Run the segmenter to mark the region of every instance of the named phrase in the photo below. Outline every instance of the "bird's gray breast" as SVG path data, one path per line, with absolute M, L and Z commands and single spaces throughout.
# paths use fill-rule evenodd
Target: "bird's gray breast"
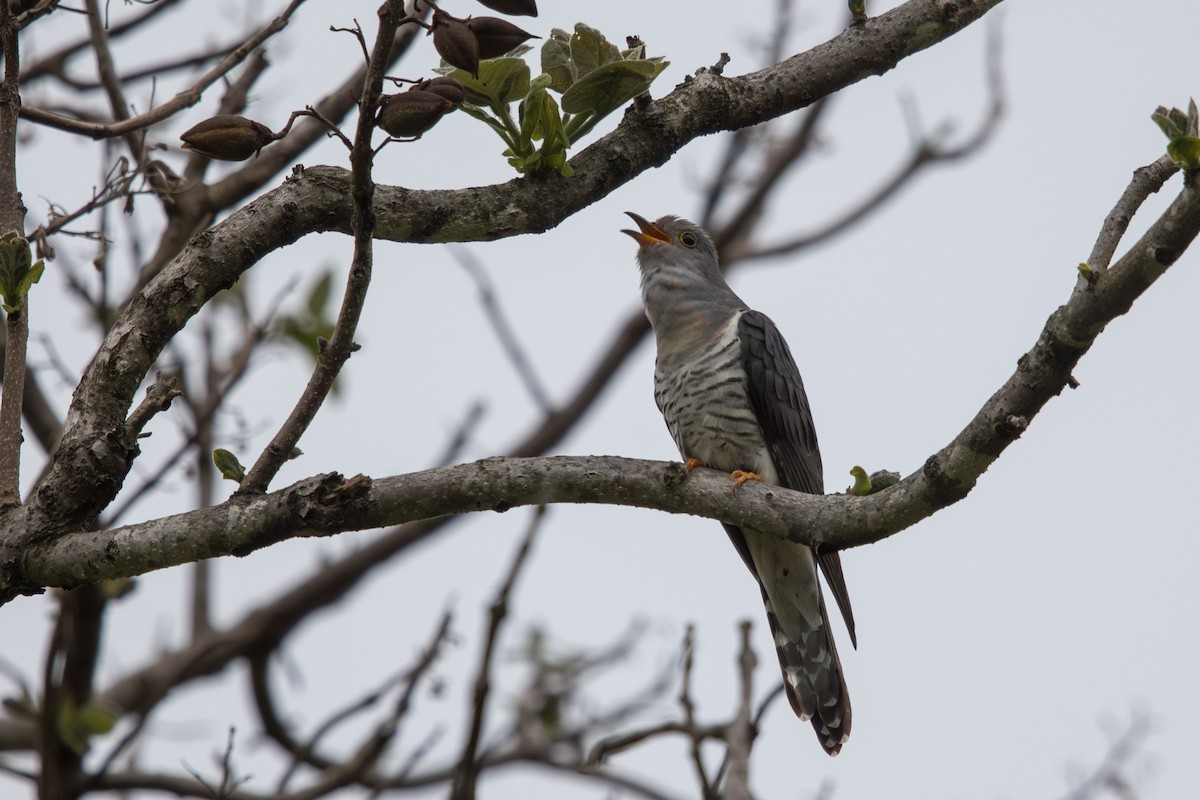
M 713 336 L 704 337 L 703 341 L 679 343 L 669 346 L 659 343 L 655 374 L 655 399 L 682 457 L 697 459 L 710 468 L 726 471 L 743 470 L 757 472 L 770 483 L 778 482 L 759 423 L 750 405 L 742 349 L 738 334 L 739 311 Z

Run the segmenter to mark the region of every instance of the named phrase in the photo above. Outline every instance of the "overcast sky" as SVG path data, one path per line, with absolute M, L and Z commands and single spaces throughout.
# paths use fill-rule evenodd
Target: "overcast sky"
M 1190 509 L 1199 436 L 1194 407 L 1200 376 L 1194 349 L 1200 256 L 1193 247 L 1097 344 L 1075 373 L 1081 387 L 1052 401 L 963 502 L 880 544 L 843 555 L 861 645 L 853 652 L 838 626 L 855 719 L 852 738 L 834 760 L 781 702 L 771 710 L 754 751 L 753 786 L 762 798 L 805 798 L 830 781 L 838 798 L 1058 798 L 1139 712 L 1149 714 L 1154 728 L 1130 773 L 1146 798 L 1193 797 L 1200 772 L 1200 637 L 1195 620 L 1200 539 Z M 973 130 L 986 104 L 984 47 L 989 26 L 1001 30 L 1007 113 L 992 143 L 972 159 L 926 172 L 886 208 L 828 246 L 738 270 L 730 279 L 739 295 L 777 321 L 801 366 L 820 436 L 828 491 L 844 490 L 853 464 L 911 473 L 961 429 L 1035 341 L 1048 314 L 1066 300 L 1103 220 L 1136 168 L 1159 158 L 1167 141 L 1148 118 L 1158 104 L 1183 106 L 1200 88 L 1195 5 L 1189 0 L 1011 0 L 970 30 L 838 95 L 821 131 L 822 151 L 769 206 L 764 241 L 816 228 L 887 178 L 911 145 L 901 101 L 912 102 L 925 129 Z M 476 397 L 489 409 L 464 459 L 500 454 L 539 419 L 477 306 L 475 286 L 444 247 L 382 244 L 359 341 L 339 398 L 327 405 L 274 486 L 328 470 L 384 476 L 428 467 Z M 724 720 L 736 698 L 734 663 L 738 621 L 753 620 L 760 696 L 779 680 L 757 590 L 717 522 L 635 509 L 555 507 L 516 596 L 508 646 L 535 623 L 565 645 L 604 645 L 641 617 L 651 630 L 632 665 L 600 688 L 623 692 L 673 661 L 685 622 L 698 625 L 697 697 L 704 721 Z M 299 722 L 312 723 L 377 683 L 415 653 L 448 601 L 455 604 L 459 644 L 442 663 L 447 695 L 425 698 L 404 745 L 443 719 L 450 727 L 445 753 L 454 753 L 483 622 L 482 613 L 529 513 L 472 518 L 375 577 L 347 602 L 307 626 L 289 653 L 304 679 L 289 689 Z M 545 234 L 468 247 L 485 266 L 522 343 L 556 400 L 567 396 L 639 301 L 634 249 L 622 211 L 693 216 L 723 141 L 709 136 Z M 541 17 L 521 23 L 537 34 L 585 20 L 618 41 L 635 32 L 672 64 L 651 90 L 657 96 L 729 51 L 728 75 L 756 70 L 774 2 L 543 3 Z M 327 26 L 374 21 L 374 3 L 312 0 L 271 50 L 277 67 L 259 88 L 250 115 L 273 127 L 325 91 L 358 56 L 356 43 Z M 559 453 L 678 458 L 652 399 L 653 346 L 647 340 Z M 419 143 L 383 151 L 375 179 L 415 187 L 465 187 L 509 180 L 499 141 L 479 123 L 457 113 Z M 230 723 L 246 734 L 241 763 L 250 773 L 260 750 L 251 741 L 241 684 L 190 687 L 157 715 L 148 758 L 168 769 L 208 766 Z M 114 609 L 100 682 L 110 681 L 182 635 L 183 571 L 147 575 L 135 595 Z M 217 565 L 219 618 L 225 622 L 372 534 L 348 534 L 329 541 L 292 543 Z M 88 143 L 25 126 L 36 138 L 18 168 L 32 227 L 44 217 L 44 199 L 77 206 L 99 172 Z M 247 462 L 281 421 L 307 377 L 305 363 L 280 353 L 261 360 L 235 401 L 255 433 Z M 52 263 L 33 297 L 32 331 L 48 335 L 69 370 L 81 370 L 95 346 Z M 348 263 L 350 239 L 325 234 L 267 258 L 248 279 L 263 305 L 294 276 Z M 2 653 L 29 675 L 39 674 L 50 602 L 26 598 L 0 610 Z M 239 3 L 225 2 L 200 17 L 175 13 L 158 28 L 157 48 L 225 38 L 246 19 Z M 685 796 L 695 794 L 683 743 L 673 740 L 613 761 Z M 600 797 L 571 779 L 542 780 L 517 770 L 482 782 L 481 797 Z M 828 40 L 844 22 L 844 3 L 800 2 L 791 52 Z M 192 492 L 181 475 L 165 496 L 140 508 L 144 518 L 187 508 Z M 397 72 L 421 77 L 438 61 L 424 41 Z M 1177 176 L 1132 225 L 1138 233 L 1180 188 Z M 160 134 L 164 142 L 212 112 L 217 95 Z M 344 151 L 328 143 L 303 161 L 345 165 Z M 25 46 L 33 54 L 54 46 L 52 25 Z M 63 411 L 70 387 L 47 378 Z M 36 476 L 39 451 L 30 443 L 26 477 Z M 0 782 L 4 796 L 24 797 L 25 787 Z M 251 3 L 261 19 L 283 4 Z M 450 10 L 479 14 L 482 8 L 462 0 Z

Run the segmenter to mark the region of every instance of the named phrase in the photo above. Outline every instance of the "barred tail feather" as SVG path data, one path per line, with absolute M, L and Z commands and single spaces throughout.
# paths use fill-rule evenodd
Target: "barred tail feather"
M 782 630 L 770 600 L 764 589 L 763 597 L 769 623 L 784 679 L 785 692 L 794 711 L 802 720 L 810 720 L 822 746 L 829 755 L 837 755 L 850 733 L 852 716 L 850 701 L 842 675 L 841 664 L 831 635 L 822 603 L 822 625 L 799 632 L 799 638 L 794 638 Z

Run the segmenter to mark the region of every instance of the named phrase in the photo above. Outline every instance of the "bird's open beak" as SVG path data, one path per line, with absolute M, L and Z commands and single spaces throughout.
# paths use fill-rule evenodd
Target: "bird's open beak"
M 635 221 L 641 232 L 625 229 L 621 230 L 635 239 L 640 246 L 669 243 L 673 240 L 670 236 L 655 225 L 644 218 L 632 212 L 624 212 Z

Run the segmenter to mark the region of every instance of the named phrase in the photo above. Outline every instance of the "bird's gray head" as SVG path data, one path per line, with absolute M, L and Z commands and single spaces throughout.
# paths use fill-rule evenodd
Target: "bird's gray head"
M 639 231 L 623 230 L 640 245 L 637 257 L 641 273 L 641 289 L 646 312 L 659 338 L 704 324 L 708 326 L 726 321 L 732 311 L 746 306 L 729 287 L 720 270 L 716 248 L 711 238 L 702 228 L 687 220 L 674 216 L 664 216 L 652 223 L 637 214 L 626 212 L 638 225 Z

